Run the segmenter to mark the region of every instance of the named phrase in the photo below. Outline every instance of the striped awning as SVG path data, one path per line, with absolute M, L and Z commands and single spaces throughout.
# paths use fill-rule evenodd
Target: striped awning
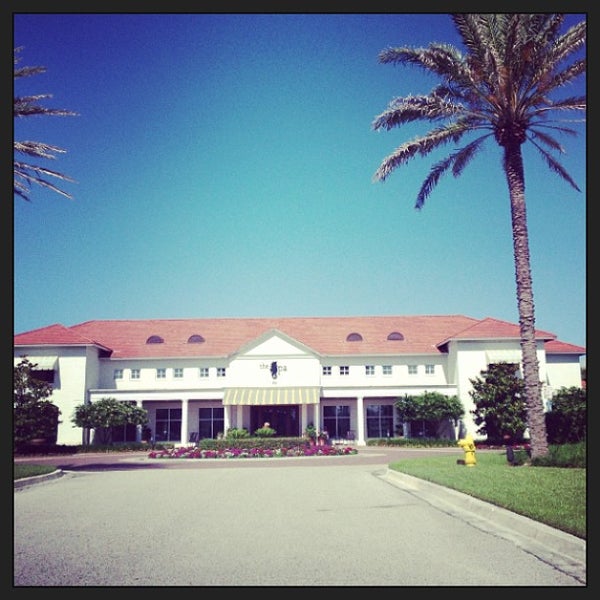
M 27 356 L 27 358 L 31 364 L 36 364 L 35 370 L 49 370 L 51 371 L 56 370 L 58 361 L 58 356 Z M 16 366 L 22 362 L 23 357 L 14 357 L 14 366 Z
M 320 387 L 298 387 L 288 388 L 274 387 L 272 388 L 232 388 L 225 390 L 223 405 L 287 405 L 310 404 L 318 404 L 320 400 Z

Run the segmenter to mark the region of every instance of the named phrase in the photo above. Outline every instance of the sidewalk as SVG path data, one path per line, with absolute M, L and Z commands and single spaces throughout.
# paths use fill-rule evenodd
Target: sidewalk
M 392 470 L 388 469 L 384 477 L 391 484 L 417 496 L 442 511 L 467 522 L 477 528 L 494 534 L 513 542 L 519 547 L 581 581 L 586 582 L 587 562 L 587 545 L 585 540 L 533 520 L 451 489 Z

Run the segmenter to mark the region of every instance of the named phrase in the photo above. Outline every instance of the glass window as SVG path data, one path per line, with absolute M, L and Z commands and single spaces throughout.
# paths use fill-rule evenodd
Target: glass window
M 416 375 L 418 370 L 418 366 L 416 365 L 410 364 L 412 365 L 408 365 L 408 374 L 412 375 Z
M 391 375 L 392 373 L 392 366 L 390 365 L 383 365 L 382 368 L 383 375 Z
M 371 365 L 366 365 L 365 368 L 365 374 L 368 376 L 373 376 L 375 373 L 375 366 Z
M 156 371 L 156 376 L 158 379 L 162 379 L 166 378 L 166 369 L 164 368 L 157 368 Z
M 347 335 L 346 341 L 354 342 L 357 341 L 362 341 L 363 339 L 362 335 L 360 333 L 354 332 Z
M 394 406 L 390 404 L 382 405 L 373 404 L 366 407 L 366 416 L 367 438 L 379 438 L 392 437 L 394 433 L 393 412 Z
M 199 375 L 202 379 L 203 378 L 209 377 L 209 368 L 207 367 L 200 367 L 199 370 Z
M 161 336 L 157 335 L 151 335 L 146 341 L 147 344 L 157 344 L 164 343 L 164 339 Z
M 390 341 L 400 341 L 404 340 L 404 337 L 402 333 L 395 331 L 393 332 L 392 332 L 387 336 L 387 340 Z
M 425 364 L 425 373 L 428 374 L 434 374 L 435 370 L 435 365 L 431 364 L 427 364 L 426 366 Z
M 163 408 L 161 409 L 156 409 L 155 438 L 156 442 L 167 441 L 181 441 L 181 428 L 182 408 Z
M 123 369 L 115 369 L 114 372 L 114 378 L 115 380 L 124 378 L 123 377 Z
M 225 377 L 226 375 L 226 368 L 224 367 L 218 367 L 217 370 L 217 377 Z
M 205 341 L 204 337 L 198 334 L 193 334 L 195 335 L 191 335 L 188 339 L 188 343 L 204 343 Z
M 224 409 L 221 407 L 217 407 L 213 408 L 199 408 L 199 422 L 198 426 L 199 436 L 200 439 L 207 438 L 216 439 L 219 435 L 224 433 Z
M 131 379 L 139 379 L 140 377 L 140 369 L 131 369 Z
M 339 439 L 346 439 L 351 428 L 350 419 L 350 406 L 344 405 L 338 405 L 334 406 L 323 406 L 323 429 L 326 430 L 330 438 Z
M 174 368 L 173 370 L 173 374 L 174 378 L 183 378 L 183 368 Z
M 330 376 L 332 373 L 332 367 L 330 366 L 323 366 L 322 369 L 322 374 L 325 376 Z
M 349 366 L 340 366 L 339 369 L 340 375 L 349 375 Z
M 52 384 L 54 383 L 54 370 L 38 370 L 32 369 L 31 372 L 32 377 L 37 380 Z

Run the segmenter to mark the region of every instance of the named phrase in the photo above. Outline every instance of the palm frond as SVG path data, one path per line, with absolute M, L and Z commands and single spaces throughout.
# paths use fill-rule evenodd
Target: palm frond
M 457 49 L 449 45 L 432 43 L 429 47 L 425 48 L 395 47 L 390 47 L 383 50 L 379 55 L 379 62 L 383 64 L 413 64 L 421 67 L 427 71 L 444 76 L 453 76 L 459 78 L 464 76 L 462 55 Z
M 573 188 L 580 192 L 581 190 L 562 165 L 547 152 L 538 144 L 532 139 L 530 140 L 533 145 L 540 153 L 545 160 L 549 168 L 570 184 Z
M 397 98 L 393 100 L 385 111 L 376 117 L 372 123 L 372 128 L 375 130 L 383 129 L 388 130 L 399 125 L 419 120 L 427 120 L 432 121 L 437 119 L 449 117 L 461 111 L 463 107 L 447 101 L 441 97 L 429 95 L 427 96 L 410 96 L 402 98 Z
M 585 59 L 581 59 L 559 72 L 550 77 L 550 76 L 539 82 L 537 89 L 538 93 L 547 94 L 553 90 L 561 88 L 570 83 L 585 72 L 587 67 L 587 63 Z
M 14 117 L 24 117 L 37 115 L 48 116 L 78 116 L 76 112 L 64 109 L 48 108 L 37 103 L 41 100 L 53 98 L 51 94 L 22 97 L 14 97 L 13 114 Z
M 405 163 L 418 154 L 424 156 L 428 154 L 436 148 L 450 141 L 457 143 L 461 138 L 463 134 L 469 130 L 468 127 L 459 123 L 452 123 L 450 125 L 430 131 L 427 135 L 416 138 L 398 147 L 395 151 L 385 158 L 373 176 L 373 181 L 384 181 L 391 173 L 396 168 Z
M 487 138 L 491 136 L 491 133 L 480 137 L 468 144 L 463 148 L 454 154 L 454 159 L 452 167 L 452 173 L 455 178 L 460 176 L 465 168 L 482 148 L 483 144 Z
M 46 68 L 39 66 L 33 67 L 25 67 L 18 69 L 14 70 L 14 78 L 29 77 L 37 74 L 41 74 L 46 72 Z M 15 64 L 19 61 L 15 60 Z
M 583 48 L 586 42 L 587 29 L 587 25 L 586 21 L 582 21 L 575 24 L 563 35 L 558 38 L 552 47 L 547 57 L 547 59 L 553 68 L 564 60 L 569 56 Z
M 30 187 L 32 183 L 42 186 L 68 198 L 72 198 L 72 196 L 45 179 L 44 176 L 50 176 L 64 181 L 75 182 L 72 178 L 52 170 L 36 165 L 26 163 L 15 160 L 13 170 L 13 186 L 14 194 L 28 201 Z M 13 113 L 13 118 L 20 118 L 32 116 L 77 116 L 76 112 L 64 109 L 44 107 L 40 102 L 53 97 L 50 93 L 25 96 L 14 96 Z M 13 153 L 43 159 L 55 159 L 57 154 L 67 152 L 59 147 L 41 142 L 29 141 L 13 141 Z M 27 77 L 46 72 L 45 67 L 36 66 L 34 67 L 23 67 L 14 69 L 14 79 Z M 14 64 L 17 65 L 21 61 L 20 52 L 23 47 L 16 47 L 14 51 Z
M 14 161 L 13 169 L 14 175 L 14 179 L 13 188 L 15 193 L 22 198 L 29 201 L 29 196 L 28 192 L 32 183 L 51 190 L 67 198 L 72 199 L 71 195 L 56 186 L 50 182 L 42 178 L 42 176 L 50 176 L 68 182 L 74 182 L 74 180 L 63 174 L 40 166 Z
M 438 183 L 443 174 L 450 168 L 454 160 L 453 156 L 449 156 L 434 165 L 431 169 L 427 177 L 421 187 L 414 207 L 419 210 L 423 207 L 424 203 Z
M 66 153 L 66 150 L 56 146 L 42 143 L 40 142 L 26 141 L 20 142 L 15 140 L 14 145 L 14 151 L 18 153 L 41 158 L 54 159 L 57 157 L 52 153 Z
M 552 136 L 548 135 L 537 128 L 530 130 L 530 138 L 532 142 L 535 138 L 541 142 L 548 147 L 562 154 L 565 152 L 563 146 L 555 139 Z
M 491 136 L 491 133 L 478 138 L 461 149 L 435 164 L 431 169 L 427 177 L 421 187 L 414 207 L 419 210 L 423 207 L 425 202 L 439 182 L 441 178 L 450 168 L 454 177 L 459 177 L 463 170 L 472 160 L 482 147 L 485 139 Z

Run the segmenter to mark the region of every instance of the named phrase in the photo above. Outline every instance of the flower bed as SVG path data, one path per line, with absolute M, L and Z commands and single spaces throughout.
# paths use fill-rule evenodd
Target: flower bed
M 357 449 L 351 447 L 333 446 L 300 446 L 273 448 L 231 448 L 220 450 L 214 450 L 202 449 L 192 446 L 158 450 L 153 450 L 148 454 L 148 458 L 162 459 L 177 458 L 192 459 L 247 458 L 266 458 L 289 457 L 350 455 L 358 453 Z

